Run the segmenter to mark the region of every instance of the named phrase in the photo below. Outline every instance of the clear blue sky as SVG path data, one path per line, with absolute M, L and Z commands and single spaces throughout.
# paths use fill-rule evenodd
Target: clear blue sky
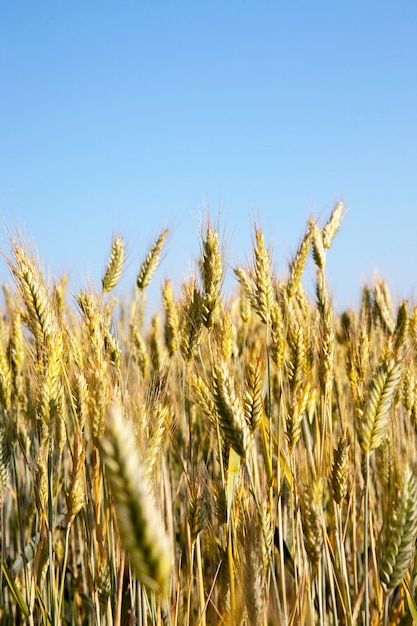
M 301 238 L 309 214 L 324 220 L 337 200 L 344 200 L 347 214 L 328 258 L 328 276 L 337 306 L 357 305 L 362 284 L 378 270 L 396 297 L 417 298 L 417 5 L 416 0 L 347 2 L 200 0 L 30 2 L 2 0 L 0 4 L 0 218 L 12 231 L 16 224 L 35 242 L 43 259 L 57 276 L 68 271 L 73 289 L 85 286 L 88 275 L 98 283 L 107 258 L 113 231 L 124 235 L 129 243 L 128 268 L 120 288 L 129 294 L 147 247 L 166 224 L 172 229 L 167 252 L 156 278 L 156 288 L 169 275 L 179 286 L 194 265 L 199 250 L 198 227 L 207 205 L 215 217 L 221 207 L 230 264 L 243 264 L 250 255 L 253 218 L 259 218 L 268 240 L 273 244 L 275 265 L 281 275 Z M 7 238 L 0 226 L 0 245 L 7 250 Z M 1 263 L 0 280 L 8 278 L 5 263 Z M 305 285 L 312 290 L 312 278 Z

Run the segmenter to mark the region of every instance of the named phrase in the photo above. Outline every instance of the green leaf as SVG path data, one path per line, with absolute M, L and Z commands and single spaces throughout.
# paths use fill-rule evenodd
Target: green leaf
M 411 591 L 408 584 L 404 579 L 402 582 L 404 590 L 406 594 L 408 605 L 411 615 L 413 619 L 413 623 L 417 625 L 417 607 L 411 593 Z
M 5 564 L 2 560 L 2 570 L 8 586 L 15 600 L 26 618 L 28 618 L 30 613 L 26 603 L 22 595 L 19 590 L 13 577 Z

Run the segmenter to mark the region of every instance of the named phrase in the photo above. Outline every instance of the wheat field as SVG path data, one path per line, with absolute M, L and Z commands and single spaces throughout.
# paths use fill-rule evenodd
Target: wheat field
M 363 287 L 359 310 L 336 314 L 326 279 L 327 252 L 333 244 L 343 217 L 343 205 L 337 204 L 324 226 L 311 219 L 284 276 L 276 275 L 262 228 L 254 225 L 252 261 L 245 267 L 234 267 L 236 293 L 224 294 L 226 258 L 219 229 L 208 219 L 199 236 L 201 255 L 194 272 L 177 294 L 168 278 L 162 285 L 159 311 L 148 319 L 145 297 L 169 234 L 163 229 L 143 259 L 128 303 L 113 295 L 125 265 L 126 242 L 114 235 L 100 286 L 69 293 L 65 279 L 49 281 L 36 252 L 19 236 L 11 236 L 6 256 L 11 278 L 5 287 L 0 332 L 0 493 L 1 535 L 0 620 L 3 625 L 27 624 L 208 626 L 213 625 L 381 625 L 417 623 L 415 546 L 417 534 L 416 428 L 417 424 L 417 307 L 404 300 L 393 305 L 387 284 L 381 278 Z M 302 277 L 309 256 L 315 268 L 315 297 L 307 298 Z

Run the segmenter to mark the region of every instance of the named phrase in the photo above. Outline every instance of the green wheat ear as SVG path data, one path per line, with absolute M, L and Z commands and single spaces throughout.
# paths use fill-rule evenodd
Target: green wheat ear
M 168 592 L 171 570 L 171 551 L 160 513 L 157 508 L 139 455 L 134 431 L 130 422 L 124 418 L 120 409 L 114 407 L 108 412 L 106 426 L 106 436 L 102 439 L 100 446 L 114 501 L 121 540 L 139 581 L 151 590 L 164 593 Z
M 381 558 L 379 572 L 381 582 L 388 591 L 396 588 L 401 582 L 406 574 L 411 562 L 411 558 L 414 552 L 417 533 L 417 481 L 408 465 L 403 471 L 396 487 L 386 522 L 383 529 L 381 548 Z

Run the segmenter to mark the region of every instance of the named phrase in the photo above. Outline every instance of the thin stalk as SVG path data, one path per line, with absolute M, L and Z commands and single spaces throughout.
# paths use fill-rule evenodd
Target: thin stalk
M 63 599 L 64 594 L 65 582 L 65 576 L 67 565 L 68 556 L 69 548 L 69 538 L 71 527 L 71 523 L 68 523 L 66 531 L 65 540 L 65 547 L 62 571 L 61 589 L 60 589 L 58 609 L 58 618 L 60 619 L 61 615 Z
M 53 531 L 54 527 L 53 520 L 53 494 L 52 490 L 53 484 L 53 470 L 52 465 L 53 447 L 52 436 L 50 440 L 48 455 L 48 541 L 49 563 L 49 594 L 51 617 L 51 621 L 53 626 L 56 624 L 57 610 L 58 612 L 55 584 L 54 564 L 53 553 Z
M 5 542 L 6 534 L 6 519 L 4 515 L 4 502 L 0 507 L 0 516 L 1 536 L 2 542 L 1 540 L 0 555 L 1 561 L 4 562 L 5 560 L 5 548 L 6 540 Z M 0 606 L 4 607 L 5 600 L 4 596 L 3 587 L 3 568 L 0 567 Z
M 214 588 L 216 584 L 222 563 L 222 561 L 220 561 L 218 565 L 214 576 L 212 582 L 211 587 L 206 600 L 204 610 L 204 616 L 205 614 L 208 606 L 211 600 L 211 597 L 213 593 Z M 220 613 L 219 613 L 216 608 L 216 611 L 220 619 L 221 617 Z M 196 625 L 200 626 L 200 622 Z
M 282 504 L 281 493 L 282 487 L 281 464 L 278 459 L 277 468 L 278 502 L 277 503 L 278 528 L 278 537 L 280 562 L 282 602 L 283 620 L 283 625 L 285 626 L 288 622 L 287 595 L 284 556 L 283 528 L 282 511 Z M 267 370 L 268 416 L 270 422 L 269 433 L 269 459 L 273 459 L 272 404 L 271 371 L 270 338 L 270 327 L 268 322 L 266 329 L 266 348 Z M 277 443 L 278 457 L 280 456 L 282 448 L 281 410 L 277 416 Z M 275 574 L 275 567 L 271 561 L 271 572 L 273 577 L 274 589 L 279 607 L 281 607 Z M 269 489 L 270 501 L 270 509 L 271 519 L 273 519 L 273 512 L 272 503 L 273 493 L 271 484 Z M 279 386 L 281 390 L 281 373 L 279 370 Z M 258 511 L 260 513 L 259 503 L 257 503 Z
M 282 609 L 283 613 L 284 625 L 286 625 L 288 621 L 285 575 L 285 562 L 283 534 L 283 527 L 282 510 L 281 495 L 279 495 L 277 507 L 278 509 L 277 513 L 278 517 L 278 533 L 279 555 L 281 578 L 282 605 L 283 604 Z M 277 587 L 276 587 L 275 591 L 277 598 L 278 606 L 281 607 L 281 603 Z M 275 569 L 273 569 L 273 574 L 274 586 L 276 586 Z
M 330 553 L 330 549 L 329 542 L 326 531 L 325 524 L 323 520 L 323 533 L 325 538 L 324 543 L 325 557 L 326 555 L 328 574 L 328 582 L 330 589 L 330 594 L 332 603 L 332 607 L 334 619 L 334 623 L 337 624 L 338 622 L 338 616 L 336 596 L 335 587 L 335 582 L 336 578 L 333 565 L 332 556 Z M 323 579 L 324 589 L 326 590 L 326 579 L 324 567 L 323 568 Z M 326 591 L 326 596 L 329 594 Z
M 277 605 L 281 610 L 281 605 L 276 577 L 274 564 L 264 526 L 262 522 L 262 513 L 261 509 L 260 504 L 255 491 L 255 487 L 251 470 L 248 462 L 246 462 L 246 468 L 250 481 L 250 489 L 255 502 L 256 507 L 260 522 L 266 549 L 267 551 L 274 591 L 276 599 Z
M 352 491 L 352 501 L 349 506 L 351 506 L 352 513 L 352 552 L 353 556 L 352 560 L 353 576 L 353 585 L 354 597 L 358 597 L 359 589 L 358 569 L 358 565 L 356 555 L 358 554 L 357 545 L 357 515 L 353 513 L 356 511 L 356 486 Z
M 188 588 L 187 593 L 186 618 L 186 623 L 185 621 L 186 626 L 190 626 L 191 606 L 191 600 L 193 581 L 194 560 L 195 548 L 195 543 L 191 542 L 190 529 L 187 523 L 187 539 L 189 544 L 191 544 L 189 572 L 187 587 Z
M 199 591 L 199 596 L 201 616 L 200 615 L 199 623 L 202 626 L 206 626 L 205 602 L 204 585 L 203 577 L 202 560 L 201 548 L 200 535 L 198 535 L 196 541 L 196 558 L 197 562 L 196 564 L 197 568 L 197 572 Z
M 271 378 L 271 367 L 270 346 L 269 333 L 270 335 L 269 324 L 267 324 L 266 333 L 266 349 L 267 371 L 267 377 L 268 387 L 267 391 L 268 395 L 268 415 L 271 422 L 272 419 L 272 401 Z M 272 458 L 272 452 L 273 448 L 272 441 L 272 427 L 269 430 L 269 458 Z M 281 436 L 279 424 L 278 420 L 278 451 L 282 450 L 280 446 L 281 442 L 280 438 Z M 280 464 L 278 462 L 278 468 L 279 468 Z M 278 469 L 278 473 L 280 470 Z
M 138 594 L 138 598 L 140 595 L 141 601 L 141 617 L 143 626 L 147 626 L 147 612 L 148 614 L 147 606 L 147 602 L 146 593 L 144 588 L 141 584 L 140 587 L 140 594 Z
M 318 602 L 319 622 L 320 626 L 324 626 L 324 617 L 323 604 L 324 606 L 323 597 L 324 589 L 322 577 L 323 577 L 322 559 L 321 558 L 317 566 L 317 570 L 315 575 L 317 590 Z
M 292 531 L 292 535 L 295 539 L 296 534 L 296 530 L 297 518 L 296 514 L 297 508 L 297 496 L 296 489 L 297 481 L 296 470 L 295 455 L 293 450 L 290 458 L 291 466 L 291 470 L 293 477 L 293 488 L 291 491 L 291 515 Z M 299 597 L 299 591 L 298 568 L 294 566 L 294 574 L 295 594 L 298 599 Z M 301 619 L 302 611 L 302 601 L 297 602 L 297 609 L 299 613 L 299 619 Z
M 119 571 L 118 581 L 117 588 L 117 595 L 116 608 L 115 613 L 114 626 L 120 626 L 121 622 L 122 607 L 123 593 L 123 580 L 124 574 L 125 554 L 124 550 L 121 550 L 120 558 Z
M 19 530 L 23 563 L 24 571 L 25 583 L 26 603 L 29 607 L 29 584 L 27 566 L 27 561 L 25 555 L 25 542 L 22 509 L 20 491 L 15 454 L 11 454 L 13 461 L 13 468 L 15 480 L 16 497 L 17 501 L 19 522 Z M 3 543 L 2 546 L 3 549 Z
M 135 298 L 132 323 L 134 325 L 140 311 L 140 307 L 143 306 L 144 301 L 143 298 L 143 291 L 139 291 L 141 292 L 135 294 Z M 130 370 L 133 352 L 132 349 L 133 344 L 132 333 L 130 333 L 130 342 L 127 362 L 126 371 L 126 379 L 127 381 Z
M 339 505 L 335 504 L 335 510 L 336 524 L 335 528 L 336 536 L 336 540 L 338 555 L 343 578 L 343 594 L 346 612 L 349 626 L 352 626 L 352 615 L 351 600 L 350 596 L 348 575 L 346 563 L 346 557 L 343 538 L 343 528 L 341 504 Z
M 233 625 L 235 623 L 236 607 L 236 597 L 234 575 L 234 561 L 233 554 L 232 531 L 232 525 L 231 522 L 228 526 L 228 542 L 227 546 L 228 564 L 229 573 L 230 595 L 230 620 Z
M 369 544 L 369 482 L 370 460 L 370 454 L 367 450 L 365 458 L 366 467 L 365 476 L 365 486 L 364 519 L 364 564 L 365 586 L 365 626 L 369 626 L 369 603 L 370 599 L 369 592 L 369 578 L 368 574 L 369 562 L 368 548 Z
M 388 592 L 385 596 L 384 609 L 384 619 L 383 626 L 389 626 L 389 601 L 390 595 Z

